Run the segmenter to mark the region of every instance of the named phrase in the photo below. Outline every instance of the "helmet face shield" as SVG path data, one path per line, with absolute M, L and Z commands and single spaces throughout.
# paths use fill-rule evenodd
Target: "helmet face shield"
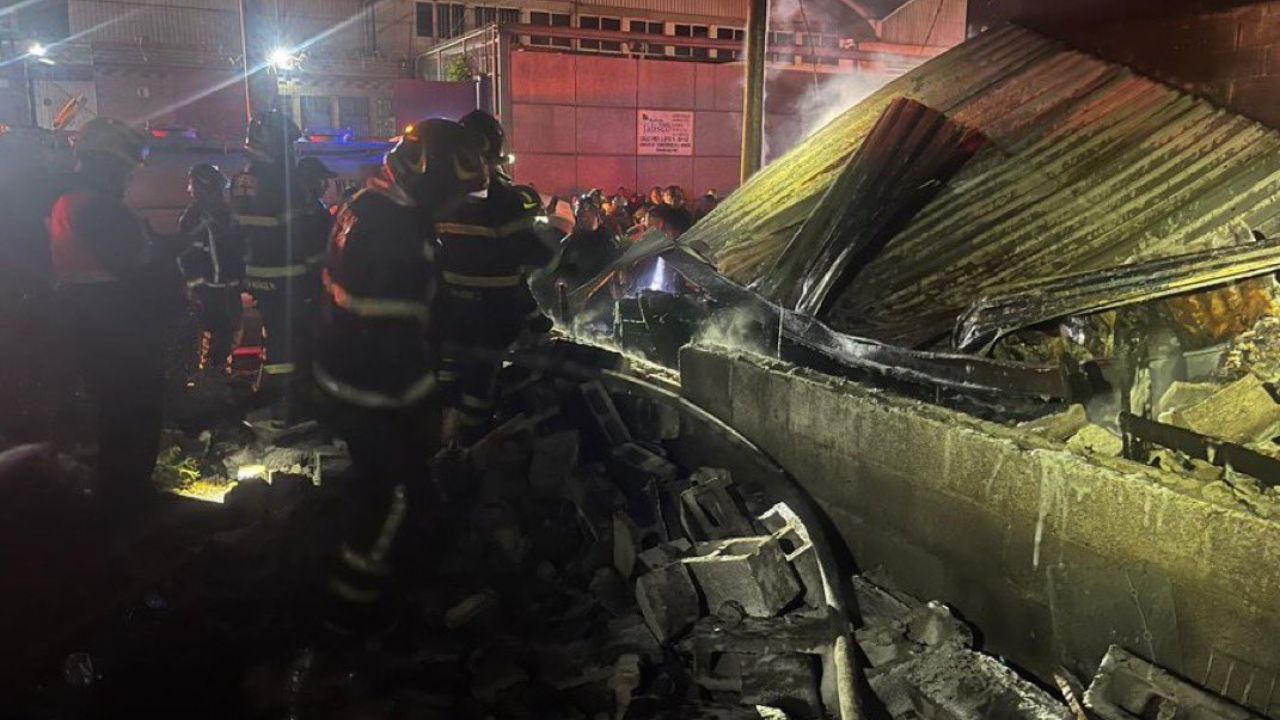
M 428 201 L 485 189 L 489 180 L 488 168 L 480 152 L 481 142 L 477 135 L 454 121 L 429 119 L 407 127 L 398 144 L 386 155 L 385 165 L 391 176 L 402 188 L 417 198 Z
M 301 138 L 301 132 L 297 125 L 281 111 L 275 108 L 252 119 L 247 129 L 245 146 L 250 153 L 264 159 L 279 161 L 287 159 L 292 153 L 294 143 Z
M 200 163 L 191 168 L 188 175 L 190 191 L 194 194 L 198 192 L 213 194 L 220 194 L 226 191 L 230 183 L 226 175 L 215 165 L 208 163 Z

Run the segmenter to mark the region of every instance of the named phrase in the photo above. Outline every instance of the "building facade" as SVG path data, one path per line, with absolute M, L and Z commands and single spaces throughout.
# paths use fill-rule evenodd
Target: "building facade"
M 705 39 L 741 41 L 745 20 L 741 0 L 595 0 L 590 4 L 552 0 L 490 3 L 351 0 L 46 0 L 33 6 L 7 0 L 17 9 L 0 16 L 0 53 L 9 60 L 0 71 L 0 122 L 25 123 L 34 102 L 37 117 L 45 126 L 67 101 L 78 101 L 81 110 L 72 125 L 99 113 L 153 126 L 190 126 L 207 139 L 235 141 L 242 135 L 248 105 L 278 104 L 313 132 L 344 131 L 358 137 L 388 137 L 395 133 L 393 98 L 395 81 L 419 76 L 416 59 L 425 52 L 489 25 L 527 27 L 516 42 L 527 49 L 696 62 L 734 62 L 740 50 L 683 46 L 682 41 Z M 943 49 L 960 41 L 965 33 L 965 0 L 882 0 L 857 3 L 784 1 L 773 4 L 769 62 L 822 72 L 853 72 L 857 67 L 808 48 L 838 49 L 878 43 Z M 537 35 L 537 26 L 633 34 L 638 41 Z M 23 57 L 31 41 L 49 45 L 49 64 Z M 245 82 L 246 55 L 253 80 Z

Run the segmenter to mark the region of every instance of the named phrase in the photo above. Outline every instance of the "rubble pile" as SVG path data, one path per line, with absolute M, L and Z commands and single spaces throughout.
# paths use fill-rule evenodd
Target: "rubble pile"
M 870 665 L 866 674 L 871 687 L 891 717 L 958 718 L 1016 717 L 1031 720 L 1064 720 L 1073 717 L 1068 708 L 993 658 L 974 650 L 974 633 L 945 606 L 936 602 L 922 603 L 909 597 L 886 590 L 861 577 L 854 577 L 854 588 L 863 622 L 855 636 Z
M 785 506 L 768 507 L 724 468 L 677 466 L 668 447 L 682 437 L 678 410 L 643 397 L 612 395 L 599 380 L 582 383 L 533 376 L 513 381 L 504 401 L 505 423 L 468 454 L 466 478 L 454 477 L 443 490 L 455 510 L 464 506 L 447 552 L 416 600 L 434 645 L 448 639 L 464 672 L 452 688 L 463 693 L 437 700 L 441 707 L 470 707 L 497 718 L 535 715 L 552 717 L 761 717 L 757 706 L 772 708 L 773 717 L 814 718 L 835 715 L 833 678 L 826 699 L 821 692 L 835 627 L 814 549 L 802 524 Z

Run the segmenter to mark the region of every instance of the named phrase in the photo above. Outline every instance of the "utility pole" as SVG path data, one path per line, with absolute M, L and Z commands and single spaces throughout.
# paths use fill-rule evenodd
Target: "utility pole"
M 251 122 L 253 113 L 250 86 L 250 62 L 247 37 L 245 0 L 238 0 L 240 32 L 242 47 L 243 85 L 246 123 Z
M 740 176 L 740 182 L 745 183 L 762 165 L 765 76 L 765 61 L 769 7 L 769 0 L 747 0 L 748 4 L 746 39 L 746 58 Z

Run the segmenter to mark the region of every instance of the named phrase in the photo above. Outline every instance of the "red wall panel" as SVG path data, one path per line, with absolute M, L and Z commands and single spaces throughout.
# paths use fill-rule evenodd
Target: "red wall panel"
M 640 61 L 638 72 L 639 76 L 638 103 L 640 107 L 652 109 L 690 109 L 695 108 L 696 64 L 664 61 Z
M 634 107 L 636 102 L 637 84 L 637 60 L 607 57 L 576 56 L 576 101 L 579 105 L 625 107 Z
M 596 155 L 590 156 L 580 155 L 577 159 L 577 179 L 578 187 L 584 190 L 599 188 L 611 193 L 620 186 L 635 188 L 637 159 L 634 155 L 606 156 Z
M 518 103 L 512 106 L 513 117 L 509 130 L 513 136 L 513 147 L 516 154 L 537 153 L 576 153 L 576 108 L 570 105 L 543 105 Z
M 579 107 L 576 112 L 577 134 L 577 153 L 582 154 L 621 154 L 634 155 L 636 148 L 636 111 L 634 107 L 622 108 Z

